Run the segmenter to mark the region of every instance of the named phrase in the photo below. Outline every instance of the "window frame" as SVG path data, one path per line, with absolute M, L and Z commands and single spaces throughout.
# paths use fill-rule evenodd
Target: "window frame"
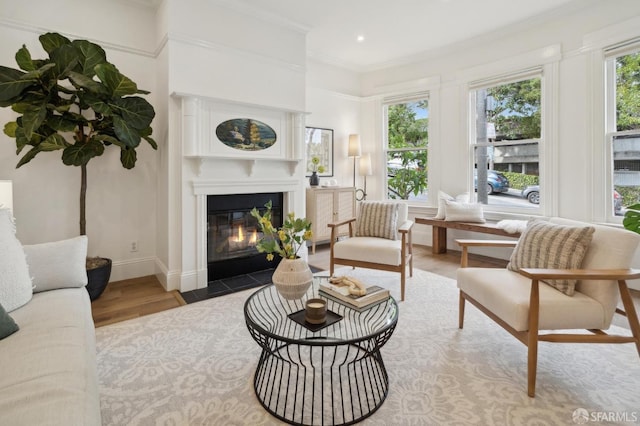
M 622 224 L 623 216 L 619 216 L 615 215 L 613 198 L 611 195 L 615 187 L 614 176 L 615 172 L 614 159 L 614 140 L 620 136 L 638 135 L 640 138 L 640 129 L 617 131 L 617 102 L 616 98 L 617 90 L 617 81 L 616 64 L 617 58 L 632 54 L 640 54 L 640 41 L 636 41 L 613 46 L 603 49 L 602 53 L 603 67 L 604 98 L 604 133 L 603 137 L 604 141 L 603 145 L 605 162 L 605 186 L 601 195 L 604 200 L 602 204 L 604 212 L 595 212 L 597 216 L 603 215 L 605 222 L 611 223 Z
M 487 204 L 483 206 L 485 211 L 491 216 L 501 217 L 509 215 L 524 215 L 528 217 L 547 216 L 556 214 L 557 208 L 556 190 L 553 184 L 553 171 L 557 169 L 557 157 L 552 154 L 558 150 L 553 141 L 557 140 L 557 126 L 554 112 L 557 108 L 557 88 L 558 60 L 519 69 L 503 74 L 497 73 L 467 83 L 466 97 L 467 101 L 468 132 L 466 144 L 467 148 L 467 168 L 468 172 L 467 187 L 472 199 L 477 200 L 477 194 L 475 194 L 473 169 L 475 165 L 475 148 L 481 146 L 513 145 L 536 141 L 538 145 L 539 186 L 545 190 L 540 192 L 540 203 L 536 208 Z M 485 89 L 515 82 L 526 80 L 539 77 L 541 86 L 540 113 L 540 138 L 478 144 L 476 140 L 475 90 Z
M 430 91 L 422 91 L 415 93 L 387 97 L 381 100 L 382 118 L 382 156 L 384 175 L 384 200 L 390 200 L 388 188 L 388 179 L 387 166 L 388 156 L 390 152 L 414 151 L 427 151 L 427 156 L 426 173 L 427 185 L 425 190 L 426 198 L 422 200 L 411 199 L 405 200 L 396 200 L 424 206 L 429 203 L 429 188 L 431 187 L 429 175 L 431 160 L 431 152 L 430 148 L 431 144 L 432 126 L 432 113 L 431 109 L 432 101 L 432 97 Z M 389 143 L 388 132 L 389 128 L 388 113 L 389 106 L 422 101 L 427 100 L 428 105 L 427 109 L 429 118 L 427 128 L 427 146 L 423 148 L 413 147 L 399 148 L 389 149 Z

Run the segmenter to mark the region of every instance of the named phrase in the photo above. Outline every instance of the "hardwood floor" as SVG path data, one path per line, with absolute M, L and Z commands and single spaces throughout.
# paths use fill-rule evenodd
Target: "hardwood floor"
M 186 304 L 177 290 L 166 292 L 155 276 L 147 276 L 138 278 L 109 283 L 101 297 L 92 302 L 92 312 L 95 326 L 98 327 L 181 306 Z
M 178 291 L 166 292 L 155 276 L 149 276 L 114 282 L 110 283 L 101 297 L 92 303 L 93 319 L 97 327 L 178 307 L 186 304 Z M 435 255 L 431 253 L 431 247 L 414 245 L 414 267 L 423 270 L 454 279 L 460 263 L 460 253 L 456 251 Z M 309 254 L 309 264 L 317 268 L 325 270 L 329 270 L 329 245 L 318 245 L 315 254 Z M 469 266 L 486 267 L 506 267 L 507 261 L 483 256 L 470 255 Z M 627 320 L 619 315 L 615 315 L 613 323 L 622 327 L 629 328 Z M 640 313 L 640 291 L 632 291 L 632 295 L 636 308 Z

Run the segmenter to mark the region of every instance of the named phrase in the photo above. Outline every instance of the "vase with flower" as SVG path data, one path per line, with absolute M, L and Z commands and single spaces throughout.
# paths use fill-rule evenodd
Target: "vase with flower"
M 274 285 L 282 297 L 288 300 L 299 299 L 306 293 L 312 282 L 313 275 L 306 261 L 298 257 L 298 253 L 304 242 L 312 238 L 311 223 L 304 218 L 295 218 L 295 213 L 288 213 L 280 228 L 275 228 L 272 223 L 272 204 L 270 200 L 265 206 L 266 210 L 262 213 L 256 208 L 252 208 L 251 215 L 257 220 L 262 236 L 256 241 L 256 247 L 259 252 L 266 253 L 267 260 L 272 261 L 277 254 L 283 258 L 276 268 L 272 277 Z
M 312 156 L 310 163 L 309 169 L 312 173 L 309 180 L 310 186 L 319 186 L 319 177 L 317 173 L 322 173 L 325 171 L 325 167 L 320 164 L 320 158 L 317 156 Z

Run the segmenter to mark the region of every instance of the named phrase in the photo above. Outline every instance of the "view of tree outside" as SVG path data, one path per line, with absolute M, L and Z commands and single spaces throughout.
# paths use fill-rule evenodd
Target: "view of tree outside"
M 511 140 L 534 139 L 540 138 L 541 130 L 541 78 L 535 78 L 497 86 L 487 89 L 487 96 L 493 99 L 492 110 L 487 111 L 487 121 L 495 124 L 495 140 Z
M 609 136 L 612 142 L 613 176 L 613 213 L 619 216 L 624 215 L 625 208 L 640 202 L 640 51 L 608 59 L 615 68 L 615 83 L 614 75 L 608 75 L 610 88 L 614 84 L 613 90 L 609 90 L 610 95 L 615 94 L 615 119 L 609 114 L 610 120 L 614 123 L 607 123 L 610 129 Z
M 616 59 L 616 131 L 636 130 L 640 128 L 640 53 L 636 53 L 628 55 L 621 56 Z
M 386 105 L 387 121 L 387 168 L 388 198 L 394 199 L 426 201 L 426 194 L 428 183 L 427 175 L 428 143 L 428 99 L 402 103 Z
M 474 148 L 474 185 L 477 192 L 477 199 L 479 203 L 495 205 L 513 205 L 500 195 L 509 192 L 519 194 L 526 188 L 535 191 L 534 196 L 528 197 L 530 204 L 518 205 L 525 208 L 537 208 L 540 199 L 539 176 L 539 145 L 541 134 L 541 115 L 542 111 L 541 78 L 536 77 L 493 86 L 477 88 L 471 92 L 472 103 L 475 107 L 476 127 L 471 143 Z

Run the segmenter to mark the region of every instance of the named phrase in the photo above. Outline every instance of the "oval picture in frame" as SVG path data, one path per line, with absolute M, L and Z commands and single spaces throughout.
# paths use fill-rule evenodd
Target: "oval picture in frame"
M 246 118 L 238 118 L 224 121 L 216 127 L 216 136 L 221 142 L 230 147 L 242 151 L 256 151 L 268 149 L 275 144 L 277 140 L 277 136 L 274 130 L 268 125 L 258 120 Z

